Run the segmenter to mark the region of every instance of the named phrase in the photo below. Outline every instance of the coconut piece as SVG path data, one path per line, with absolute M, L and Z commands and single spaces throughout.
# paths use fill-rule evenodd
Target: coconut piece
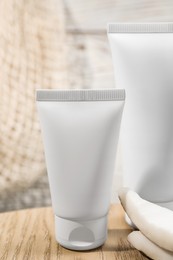
M 158 246 L 147 238 L 139 231 L 134 231 L 128 235 L 128 240 L 134 247 L 148 256 L 152 259 L 157 260 L 172 260 L 173 258 L 173 253 Z
M 135 192 L 127 188 L 122 188 L 119 192 L 119 197 L 123 207 L 126 212 L 132 221 L 143 234 L 150 240 L 154 243 L 163 248 L 170 251 L 173 251 L 173 211 L 162 207 L 155 204 L 147 201 L 143 199 Z

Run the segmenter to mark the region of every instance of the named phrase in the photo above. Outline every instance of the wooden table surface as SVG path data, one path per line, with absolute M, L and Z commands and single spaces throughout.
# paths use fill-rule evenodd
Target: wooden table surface
M 127 236 L 131 231 L 130 227 L 124 222 L 124 212 L 119 203 L 111 206 L 109 214 L 108 227 L 108 238 L 106 242 L 103 246 L 91 251 L 79 252 L 68 250 L 62 247 L 55 241 L 54 226 L 54 222 L 52 208 L 43 208 L 22 210 L 0 214 L 0 260 L 12 260 L 18 259 L 25 260 L 29 259 L 36 260 L 61 259 L 66 260 L 70 260 L 74 259 L 79 260 L 95 260 L 100 259 L 104 260 L 119 259 L 123 260 L 130 259 L 142 260 L 148 259 L 132 247 L 127 240 Z

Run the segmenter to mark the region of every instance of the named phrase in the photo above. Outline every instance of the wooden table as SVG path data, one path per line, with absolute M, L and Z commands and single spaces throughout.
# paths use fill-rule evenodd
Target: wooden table
M 130 227 L 124 222 L 124 212 L 122 208 L 119 204 L 111 206 L 109 214 L 108 229 L 108 238 L 105 244 L 101 247 L 95 250 L 79 252 L 68 250 L 62 247 L 55 241 L 54 226 L 54 222 L 52 208 L 29 209 L 5 213 L 0 213 L 0 260 L 12 260 L 18 259 L 25 260 L 29 259 L 36 260 L 40 260 L 59 259 L 70 260 L 74 259 L 79 260 L 95 260 L 100 259 L 104 260 L 119 259 L 123 260 L 130 259 L 143 260 L 148 259 L 132 247 L 127 240 L 127 236 L 131 231 Z

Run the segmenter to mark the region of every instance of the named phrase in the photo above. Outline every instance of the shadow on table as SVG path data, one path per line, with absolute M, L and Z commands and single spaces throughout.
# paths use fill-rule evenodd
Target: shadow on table
M 70 257 L 77 259 L 87 260 L 96 259 L 103 259 L 107 260 L 116 259 L 130 260 L 128 259 L 135 260 L 141 260 L 148 259 L 137 250 L 133 248 L 130 244 L 127 239 L 128 234 L 131 232 L 131 229 L 112 229 L 108 230 L 108 236 L 106 241 L 104 245 L 96 249 L 91 250 L 87 251 L 77 252 L 79 251 L 73 251 L 66 249 L 62 247 L 58 244 L 57 246 L 57 250 L 61 256 L 63 254 L 65 258 L 63 259 L 71 259 Z

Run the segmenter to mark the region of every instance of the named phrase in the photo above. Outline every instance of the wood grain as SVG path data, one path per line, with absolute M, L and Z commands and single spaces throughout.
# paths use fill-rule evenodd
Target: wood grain
M 105 32 L 106 28 L 106 24 L 109 22 L 154 22 L 169 21 L 173 21 L 173 0 L 111 0 L 89 0 L 85 1 L 75 0 L 65 0 L 66 5 L 70 11 L 72 17 L 75 23 L 70 23 L 68 19 L 67 24 L 69 29 L 77 28 L 83 31 L 90 32 L 94 31 Z
M 48 208 L 30 209 L 0 214 L 0 260 L 11 260 L 17 259 L 26 260 L 30 259 L 35 260 L 52 260 L 56 259 L 67 260 L 85 260 L 100 259 L 104 260 L 119 259 L 123 260 L 130 259 L 142 260 L 147 259 L 138 251 L 133 248 L 132 247 L 127 240 L 127 236 L 131 231 L 130 227 L 124 222 L 124 212 L 122 208 L 119 204 L 111 206 L 109 214 L 108 229 L 108 238 L 105 244 L 97 249 L 83 252 L 79 252 L 68 250 L 62 247 L 55 241 L 54 226 L 54 222 L 52 208 Z

